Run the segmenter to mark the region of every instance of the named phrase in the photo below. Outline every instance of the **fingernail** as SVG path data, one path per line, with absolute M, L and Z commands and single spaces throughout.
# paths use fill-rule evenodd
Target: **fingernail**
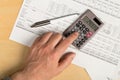
M 74 32 L 74 34 L 78 36 L 80 34 L 78 32 Z

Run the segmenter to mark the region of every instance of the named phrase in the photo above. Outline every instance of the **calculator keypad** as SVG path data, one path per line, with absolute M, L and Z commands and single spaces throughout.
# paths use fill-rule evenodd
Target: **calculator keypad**
M 67 30 L 69 31 L 64 32 L 64 36 L 67 37 L 71 34 L 75 32 L 79 32 L 79 36 L 78 37 L 73 43 L 73 45 L 77 47 L 78 48 L 80 48 L 88 39 L 89 38 L 94 34 L 90 31 L 90 29 L 85 26 L 82 22 L 83 21 L 79 21 L 74 25 L 75 26 L 70 29 Z

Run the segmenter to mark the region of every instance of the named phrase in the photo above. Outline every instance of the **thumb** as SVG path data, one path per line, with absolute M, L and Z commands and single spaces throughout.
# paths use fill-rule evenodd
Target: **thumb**
M 62 71 L 70 65 L 72 61 L 75 56 L 75 53 L 71 52 L 70 52 L 68 53 L 67 53 L 60 59 L 59 64 L 59 69 Z

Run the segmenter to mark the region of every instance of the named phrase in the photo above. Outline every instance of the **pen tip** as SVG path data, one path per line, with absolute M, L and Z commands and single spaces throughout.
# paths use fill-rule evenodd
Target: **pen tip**
M 29 27 L 33 28 L 37 26 L 38 25 L 34 24 Z

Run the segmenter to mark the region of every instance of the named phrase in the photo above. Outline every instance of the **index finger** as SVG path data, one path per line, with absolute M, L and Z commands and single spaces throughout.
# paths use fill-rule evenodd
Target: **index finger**
M 66 49 L 72 44 L 74 40 L 76 40 L 79 34 L 80 33 L 76 32 L 72 34 L 68 37 L 59 43 L 59 44 L 56 48 L 57 52 L 60 52 L 60 54 L 63 54 Z

